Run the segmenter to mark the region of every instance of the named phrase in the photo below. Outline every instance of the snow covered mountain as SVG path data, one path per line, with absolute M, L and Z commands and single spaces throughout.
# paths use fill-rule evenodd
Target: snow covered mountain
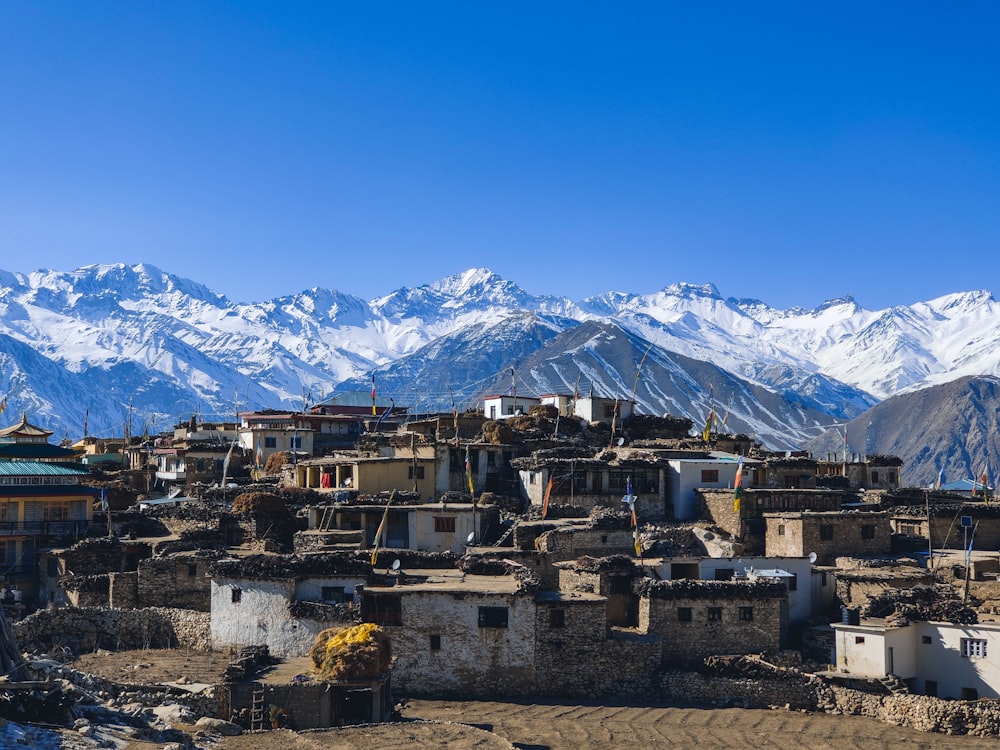
M 789 446 L 815 437 L 822 425 L 850 420 L 889 396 L 970 375 L 1000 375 L 1000 308 L 987 292 L 958 293 L 905 307 L 868 311 L 848 297 L 812 309 L 776 309 L 757 299 L 723 299 L 713 285 L 672 284 L 650 294 L 611 292 L 585 300 L 533 295 L 486 269 L 472 269 L 421 287 L 403 288 L 369 302 L 338 290 L 317 288 L 263 302 L 235 304 L 202 285 L 146 265 L 91 265 L 71 272 L 0 273 L 0 389 L 15 416 L 24 411 L 63 434 L 79 437 L 87 409 L 91 434 L 120 434 L 130 413 L 136 416 L 131 430 L 161 429 L 194 412 L 223 417 L 237 408 L 296 407 L 337 390 L 366 387 L 375 371 L 381 393 L 420 410 L 468 406 L 509 379 L 512 365 L 526 392 L 570 392 L 579 379 L 603 395 L 631 393 L 640 359 L 649 351 L 635 394 L 641 412 L 705 418 L 711 391 L 720 411 L 731 402 L 733 424 L 776 446 Z

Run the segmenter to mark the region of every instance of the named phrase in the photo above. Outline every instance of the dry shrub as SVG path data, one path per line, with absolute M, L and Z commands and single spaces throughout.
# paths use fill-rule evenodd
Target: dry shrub
M 270 455 L 267 460 L 264 469 L 264 473 L 268 475 L 279 474 L 283 466 L 291 462 L 292 458 L 291 453 L 284 451 L 278 451 Z
M 282 498 L 272 493 L 264 492 L 247 492 L 236 496 L 233 502 L 232 511 L 239 513 L 278 513 L 286 510 L 286 505 Z
M 531 407 L 528 412 L 529 416 L 542 419 L 555 420 L 559 413 L 559 411 L 557 407 L 551 404 L 538 404 Z
M 376 679 L 389 669 L 391 657 L 390 643 L 386 635 L 374 623 L 364 623 L 347 629 L 330 628 L 319 633 L 309 654 L 314 666 L 314 670 L 322 679 L 334 682 L 355 682 Z

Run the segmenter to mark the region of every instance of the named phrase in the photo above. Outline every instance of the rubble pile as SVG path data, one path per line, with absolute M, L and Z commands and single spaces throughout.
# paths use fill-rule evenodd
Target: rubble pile
M 863 617 L 883 617 L 892 624 L 901 626 L 913 621 L 940 621 L 958 624 L 974 624 L 978 622 L 978 616 L 975 609 L 960 599 L 956 589 L 946 583 L 927 586 L 917 586 L 907 589 L 886 589 L 871 599 L 861 612 Z
M 322 679 L 333 682 L 359 682 L 376 679 L 390 668 L 391 654 L 389 640 L 377 626 L 370 622 L 344 629 L 327 629 L 319 633 L 309 654 L 316 672 Z

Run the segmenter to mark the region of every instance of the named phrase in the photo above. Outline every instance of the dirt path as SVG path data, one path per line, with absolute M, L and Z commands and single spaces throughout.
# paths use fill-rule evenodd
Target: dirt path
M 617 750 L 621 748 L 779 748 L 783 750 L 870 750 L 882 748 L 952 748 L 995 750 L 1000 744 L 996 738 L 963 737 L 931 734 L 890 726 L 869 718 L 766 710 L 606 706 L 492 702 L 459 702 L 410 700 L 403 711 L 404 718 L 472 723 L 493 732 L 524 750 Z

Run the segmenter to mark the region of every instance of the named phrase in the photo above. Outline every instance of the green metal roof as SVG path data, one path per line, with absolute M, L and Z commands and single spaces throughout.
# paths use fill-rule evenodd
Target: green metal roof
M 85 469 L 67 466 L 63 464 L 7 459 L 0 459 L 0 476 L 84 476 L 88 474 Z

